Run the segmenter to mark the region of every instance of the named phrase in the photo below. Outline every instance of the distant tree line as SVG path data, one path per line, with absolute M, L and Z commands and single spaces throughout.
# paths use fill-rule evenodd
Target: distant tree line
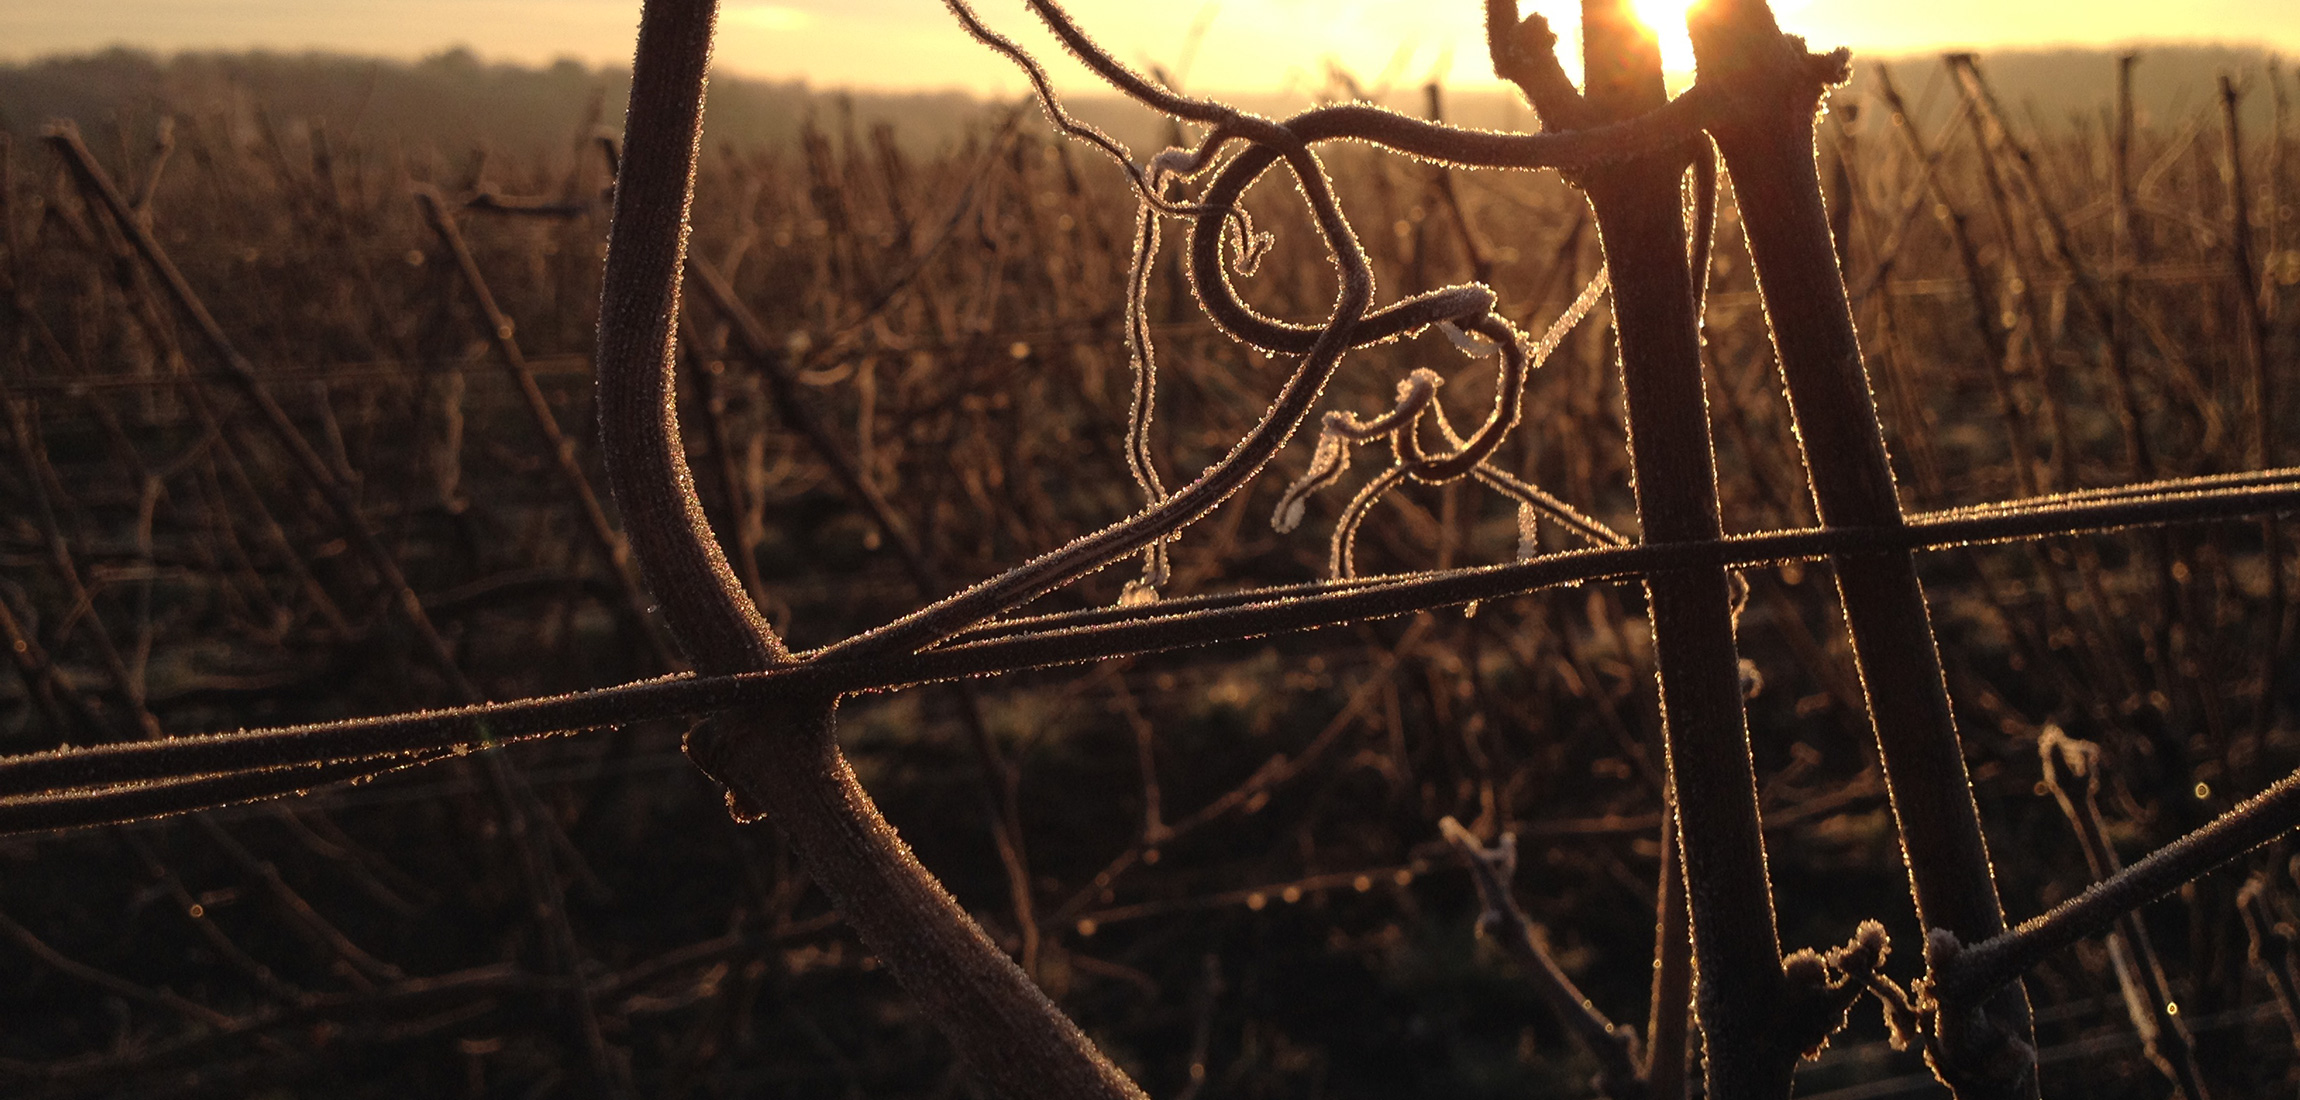
M 125 48 L 0 65 L 0 128 L 21 142 L 35 138 L 50 119 L 71 118 L 97 136 L 119 132 L 147 135 L 162 115 L 187 116 L 192 123 L 230 125 L 242 139 L 255 140 L 264 124 L 304 130 L 316 123 L 333 136 L 373 146 L 427 148 L 455 157 L 477 149 L 520 158 L 564 152 L 600 125 L 618 129 L 630 74 L 619 66 L 592 67 L 570 59 L 540 67 L 488 62 L 463 47 L 411 62 L 329 53 L 183 53 L 167 57 Z M 792 142 L 811 113 L 830 125 L 897 123 L 898 137 L 924 154 L 958 139 L 991 105 L 963 92 L 859 92 L 721 75 L 713 80 L 706 145 L 779 146 Z M 2113 95 L 2115 48 L 1987 53 L 1990 76 L 2006 104 L 2031 124 L 2055 127 L 2095 117 Z M 2211 107 L 2219 75 L 2258 73 L 2282 60 L 2257 46 L 2134 46 L 2144 59 L 2134 75 L 2137 107 L 2161 123 Z M 1456 123 L 1495 129 L 1525 125 L 1515 98 L 1495 89 L 1449 93 L 1446 110 Z M 1081 115 L 1143 145 L 1164 140 L 1163 124 L 1113 98 L 1084 97 L 1075 105 Z M 1324 94 L 1331 98 L 1368 98 L 1422 113 L 1420 88 L 1364 87 L 1337 73 Z M 1930 58 L 1857 57 L 1854 84 L 1843 95 L 1863 97 L 1874 76 L 1872 61 L 1919 63 Z M 1299 93 L 1241 97 L 1241 106 L 1280 114 L 1301 106 Z M 1947 112 L 1957 100 L 1943 87 L 1934 96 L 1914 95 L 1920 112 Z M 2249 123 L 2266 126 L 2271 105 L 2265 96 L 2248 99 Z

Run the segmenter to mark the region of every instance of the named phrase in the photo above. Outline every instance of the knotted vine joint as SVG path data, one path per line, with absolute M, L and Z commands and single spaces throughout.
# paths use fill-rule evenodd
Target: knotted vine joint
M 715 717 L 705 717 L 693 723 L 682 739 L 682 751 L 697 768 L 722 788 L 729 814 L 737 823 L 748 824 L 764 819 L 767 812 L 741 793 L 739 787 L 728 778 L 733 770 L 731 740 L 723 724 Z
M 1928 931 L 1925 949 L 1928 977 L 1915 984 L 1913 1007 L 1921 1029 L 1927 1063 L 1961 1100 L 2015 1100 L 2036 1095 L 2037 1049 L 2022 1036 L 1989 1015 L 1985 1009 L 2001 985 L 1959 980 L 1960 961 L 1965 945 L 1949 930 L 1936 927 Z
M 730 817 L 746 825 L 764 819 L 768 813 L 751 791 L 763 769 L 804 767 L 823 758 L 826 750 L 835 752 L 836 722 L 836 698 L 808 698 L 787 700 L 765 708 L 782 720 L 766 723 L 777 729 L 777 736 L 740 736 L 729 729 L 751 723 L 730 723 L 719 717 L 705 718 L 692 725 L 682 740 L 682 751 L 699 770 L 723 788 Z M 809 739 L 829 740 L 833 745 L 803 743 Z
M 1898 988 L 1881 971 L 1892 947 L 1884 927 L 1876 921 L 1863 921 L 1845 946 L 1831 949 L 1825 955 L 1808 948 L 1784 957 L 1785 996 L 1782 1005 L 1782 1033 L 1803 1058 L 1814 1058 L 1826 1049 L 1833 1036 L 1845 1026 L 1850 1010 L 1865 992 L 1875 992 L 1890 1007 Z

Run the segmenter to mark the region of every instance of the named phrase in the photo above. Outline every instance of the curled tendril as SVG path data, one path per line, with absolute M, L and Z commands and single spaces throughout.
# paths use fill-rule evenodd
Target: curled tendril
M 1466 356 L 1475 359 L 1489 358 L 1501 353 L 1501 345 L 1474 335 L 1460 325 L 1450 320 L 1438 322 L 1437 328 Z
M 897 620 L 815 652 L 813 659 L 853 659 L 896 653 L 913 653 L 1123 559 L 1147 551 L 1203 517 L 1258 475 L 1299 429 L 1353 347 L 1349 338 L 1373 304 L 1375 288 L 1370 260 L 1338 202 L 1323 163 L 1309 145 L 1268 120 L 1235 122 L 1235 135 L 1217 131 L 1208 144 L 1241 136 L 1285 161 L 1312 216 L 1317 233 L 1339 271 L 1340 284 L 1328 322 L 1298 353 L 1300 359 L 1257 423 L 1216 464 L 1151 506 Z M 1126 160 L 1125 167 L 1143 200 L 1158 212 L 1194 217 L 1198 228 L 1234 224 L 1233 205 L 1172 203 L 1148 185 L 1148 177 Z M 1052 93 L 1041 72 L 1020 48 L 986 30 L 961 0 L 947 0 L 969 31 L 1034 74 L 1034 86 L 1044 96 Z M 1154 594 L 1139 584 L 1125 598 L 1134 603 L 1149 602 Z M 1161 568 L 1154 557 L 1146 578 L 1158 580 Z M 1061 125 L 1068 119 L 1049 103 L 1049 114 Z
M 1334 580 L 1355 578 L 1354 545 L 1357 532 L 1374 504 L 1391 489 L 1407 477 L 1406 467 L 1393 465 L 1365 485 L 1346 505 L 1338 522 L 1330 543 L 1328 573 Z
M 1231 271 L 1249 277 L 1271 244 L 1268 235 L 1255 233 L 1239 200 L 1247 187 L 1277 160 L 1316 141 L 1351 136 L 1443 161 L 1508 165 L 1526 156 L 1525 135 L 1500 135 L 1430 124 L 1362 103 L 1320 108 L 1277 122 L 1215 101 L 1185 96 L 1119 62 L 1091 38 L 1055 0 L 1026 0 L 1026 5 L 1073 54 L 1122 93 L 1169 116 L 1209 127 L 1195 147 L 1167 149 L 1138 167 L 1123 145 L 1063 109 L 1041 67 L 1021 48 L 981 23 L 965 0 L 945 0 L 969 32 L 1025 69 L 1052 124 L 1120 161 L 1142 198 L 1129 287 L 1127 334 L 1136 381 L 1125 450 L 1130 470 L 1151 506 L 1165 498 L 1148 451 L 1148 429 L 1155 403 L 1156 360 L 1142 310 L 1162 215 L 1197 218 L 1190 272 L 1192 286 L 1215 323 L 1235 338 L 1275 354 L 1305 354 L 1325 330 L 1262 318 L 1237 298 L 1218 260 L 1225 237 L 1235 245 Z M 1351 326 L 1352 347 L 1387 340 L 1439 323 L 1465 352 L 1502 357 L 1502 375 L 1491 414 L 1466 440 L 1457 435 L 1433 400 L 1439 377 L 1423 370 L 1401 383 L 1396 408 L 1369 424 L 1342 413 L 1326 417 L 1309 472 L 1285 491 L 1271 519 L 1282 532 L 1299 526 L 1310 494 L 1338 479 L 1348 469 L 1352 445 L 1387 436 L 1404 475 L 1429 484 L 1453 480 L 1477 471 L 1521 419 L 1524 381 L 1606 288 L 1602 271 L 1539 345 L 1529 351 L 1520 332 L 1493 312 L 1495 296 L 1483 285 L 1448 287 L 1399 302 Z M 1147 602 L 1166 573 L 1166 537 L 1144 547 L 1144 575 L 1125 588 L 1123 603 Z M 1527 507 L 1548 513 L 1555 500 L 1520 482 L 1487 478 Z M 1447 451 L 1424 454 L 1417 433 L 1422 413 L 1433 408 Z M 1175 201 L 1168 189 L 1218 167 L 1215 179 L 1197 203 Z M 1567 508 L 1569 528 L 1595 538 L 1590 521 Z M 1249 146 L 1224 164 L 1221 151 L 1238 140 Z M 1363 506 L 1344 513 L 1363 519 Z
M 1363 443 L 1388 436 L 1407 427 L 1433 404 L 1436 390 L 1445 380 L 1434 371 L 1422 368 L 1415 370 L 1397 384 L 1394 409 L 1371 421 L 1360 421 L 1350 414 L 1338 411 L 1327 414 L 1323 421 L 1324 430 L 1349 442 Z
M 1129 273 L 1125 314 L 1127 343 L 1134 381 L 1124 448 L 1128 468 L 1149 506 L 1156 506 L 1168 497 L 1150 450 L 1149 431 L 1154 416 L 1157 373 L 1155 350 L 1146 310 L 1150 282 L 1160 242 L 1158 211 L 1147 200 L 1138 206 L 1136 231 Z M 1120 606 L 1137 606 L 1153 602 L 1171 574 L 1167 552 L 1172 540 L 1163 538 L 1152 541 L 1143 551 L 1143 574 L 1126 584 L 1121 594 Z
M 1318 490 L 1337 481 L 1349 468 L 1351 450 L 1338 435 L 1330 433 L 1321 433 L 1308 472 L 1289 487 L 1281 497 L 1273 513 L 1272 526 L 1278 533 L 1290 533 L 1299 527 L 1305 516 L 1307 499 Z
M 1149 428 L 1155 412 L 1156 362 L 1154 346 L 1145 307 L 1160 238 L 1157 214 L 1147 203 L 1138 208 L 1137 228 L 1129 274 L 1129 290 L 1125 312 L 1127 345 L 1130 354 L 1134 383 L 1124 450 L 1130 472 L 1150 504 L 1156 504 L 1167 496 L 1149 449 Z
M 1024 1 L 1077 58 L 1131 99 L 1208 131 L 1194 147 L 1165 150 L 1142 166 L 1122 143 L 1071 115 L 1061 104 L 1045 71 L 1023 48 L 984 25 L 967 0 L 944 0 L 967 33 L 1022 68 L 1054 129 L 1100 150 L 1121 165 L 1152 223 L 1165 216 L 1194 221 L 1186 271 L 1193 291 L 1216 326 L 1243 343 L 1300 360 L 1258 423 L 1202 475 L 1164 495 L 1147 473 L 1146 412 L 1156 395 L 1146 332 L 1130 333 L 1142 385 L 1130 426 L 1130 454 L 1150 505 L 1137 513 L 902 618 L 815 653 L 816 660 L 916 651 L 1129 556 L 1144 554 L 1145 572 L 1120 597 L 1128 605 L 1149 603 L 1166 576 L 1165 548 L 1174 537 L 1256 476 L 1296 432 L 1348 352 L 1447 322 L 1491 340 L 1502 353 L 1506 379 L 1493 416 L 1465 441 L 1438 417 L 1449 450 L 1378 479 L 1385 488 L 1405 476 L 1441 481 L 1474 473 L 1517 422 L 1524 374 L 1538 364 L 1515 329 L 1496 316 L 1493 290 L 1476 284 L 1448 287 L 1375 308 L 1372 266 L 1339 204 L 1313 146 L 1334 140 L 1357 140 L 1442 164 L 1466 167 L 1586 169 L 1680 146 L 1715 116 L 1724 101 L 1698 86 L 1645 116 L 1617 124 L 1546 134 L 1498 133 L 1437 124 L 1359 102 L 1315 108 L 1277 121 L 1213 101 L 1187 97 L 1125 66 L 1093 42 L 1055 0 Z M 1278 162 L 1285 162 L 1342 277 L 1332 314 L 1320 325 L 1262 318 L 1238 299 L 1223 261 L 1223 242 L 1235 229 L 1235 274 L 1249 275 L 1270 247 L 1269 235 L 1256 233 L 1239 200 L 1248 187 Z M 1139 299 L 1154 239 L 1137 257 L 1128 293 Z M 1414 416 L 1390 435 L 1393 449 L 1413 448 Z M 1192 202 L 1179 193 L 1179 186 L 1210 172 L 1213 176 Z M 1567 523 L 1586 537 L 1601 539 L 1602 525 Z M 1546 495 L 1512 494 L 1537 508 Z M 1367 509 L 1351 508 L 1352 528 Z
M 1413 471 L 1416 480 L 1437 484 L 1464 475 L 1482 463 L 1522 419 L 1523 390 L 1530 372 L 1540 368 L 1576 325 L 1584 319 L 1609 286 L 1608 271 L 1602 267 L 1532 349 L 1525 349 L 1521 334 L 1504 319 L 1490 314 L 1462 328 L 1486 337 L 1498 347 L 1503 359 L 1502 376 L 1497 389 L 1495 406 L 1484 425 L 1467 441 L 1459 440 L 1445 423 L 1440 409 L 1439 424 L 1454 451 L 1427 460 Z
M 1518 329 L 1490 311 L 1459 324 L 1456 345 L 1475 358 L 1498 351 L 1502 360 L 1494 407 L 1485 422 L 1466 440 L 1456 432 L 1435 395 L 1444 378 L 1423 367 L 1398 383 L 1394 407 L 1370 421 L 1339 411 L 1326 413 L 1308 472 L 1285 491 L 1273 515 L 1273 528 L 1287 533 L 1301 524 L 1309 495 L 1337 481 L 1349 467 L 1352 447 L 1387 437 L 1395 463 L 1363 489 L 1345 508 L 1329 556 L 1329 572 L 1337 579 L 1354 575 L 1354 536 L 1375 499 L 1407 478 L 1432 485 L 1470 476 L 1517 502 L 1520 507 L 1520 556 L 1527 556 L 1536 540 L 1538 514 L 1549 514 L 1574 533 L 1597 544 L 1626 545 L 1626 539 L 1536 487 L 1490 465 L 1487 460 L 1522 419 L 1523 392 L 1530 372 L 1539 368 L 1592 308 L 1610 284 L 1603 268 L 1530 349 Z M 1435 456 L 1423 450 L 1418 433 L 1426 414 L 1449 449 Z M 1473 344 L 1467 333 L 1484 339 Z
M 1338 480 L 1349 467 L 1352 445 L 1378 440 L 1413 422 L 1433 401 L 1436 388 L 1444 383 L 1442 377 L 1427 369 L 1417 369 L 1397 384 L 1397 400 L 1392 410 L 1371 421 L 1361 421 L 1347 412 L 1333 411 L 1326 414 L 1309 470 L 1283 493 L 1272 518 L 1273 527 L 1282 534 L 1296 529 L 1303 518 L 1308 497 L 1317 490 Z

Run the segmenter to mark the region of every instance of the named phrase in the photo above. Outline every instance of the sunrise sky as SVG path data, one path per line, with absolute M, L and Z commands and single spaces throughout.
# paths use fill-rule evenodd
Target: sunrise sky
M 627 0 L 0 0 L 0 62 L 124 45 L 161 52 L 252 48 L 327 51 L 414 58 L 463 44 L 489 60 L 543 63 L 568 56 L 592 64 L 627 64 L 639 4 Z M 1209 91 L 1271 91 L 1319 85 L 1328 60 L 1338 62 L 1370 85 L 1443 76 L 1454 86 L 1486 84 L 1478 0 L 1180 0 L 1164 5 L 1131 0 L 1071 0 L 1072 12 L 1121 58 L 1141 64 L 1188 65 L 1185 84 Z M 1986 48 L 2113 44 L 2146 40 L 2256 44 L 2300 54 L 2300 3 L 2290 0 L 2148 3 L 2132 0 L 1929 0 L 1917 4 L 1843 0 L 1787 0 L 1775 4 L 1785 27 L 1816 42 L 1890 54 L 1962 46 Z M 1011 92 L 1021 87 L 1011 67 L 965 40 L 937 0 L 723 0 L 719 69 L 758 78 L 804 78 L 814 85 Z M 1054 60 L 1060 53 L 1013 0 L 979 0 L 986 18 Z M 1541 0 L 1525 10 L 1542 10 L 1563 28 L 1574 23 L 1575 3 Z M 1208 31 L 1193 59 L 1184 56 L 1192 25 L 1203 20 Z M 1065 82 L 1085 81 L 1083 69 L 1062 70 Z M 1639 4 L 1666 11 L 1671 0 Z

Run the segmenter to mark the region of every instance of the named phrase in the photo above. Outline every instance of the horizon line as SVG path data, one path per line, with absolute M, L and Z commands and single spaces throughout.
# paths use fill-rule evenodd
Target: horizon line
M 107 56 L 132 55 L 165 64 L 191 59 L 262 57 L 366 62 L 418 68 L 464 55 L 485 69 L 541 72 L 572 65 L 593 76 L 628 74 L 629 64 L 565 54 L 547 60 L 487 54 L 469 43 L 454 43 L 417 54 L 369 51 L 330 45 L 206 47 L 165 48 L 119 42 L 97 47 L 13 55 L 0 50 L 0 68 L 22 69 L 97 60 Z M 2271 65 L 2290 57 L 2285 48 L 2263 39 L 2152 37 L 2101 43 L 2000 43 L 1991 45 L 1945 42 L 1937 45 L 1869 50 L 1852 46 L 1854 61 L 1902 62 L 1913 59 L 1931 60 L 1962 53 L 1980 56 L 2118 55 L 2160 50 L 2254 54 Z M 975 99 L 1009 98 L 1028 90 L 1018 76 L 1013 87 L 960 84 L 865 84 L 841 81 L 819 83 L 805 74 L 779 74 L 714 63 L 714 77 L 763 84 L 793 86 L 811 92 L 909 96 L 958 96 Z M 1298 91 L 1281 83 L 1257 87 L 1191 87 L 1192 94 L 1223 96 L 1284 96 Z M 1507 82 L 1489 75 L 1477 78 L 1440 80 L 1446 88 L 1506 90 Z M 1071 90 L 1066 96 L 1123 96 L 1099 82 L 1095 88 Z M 1430 80 L 1385 83 L 1385 89 L 1424 87 Z M 1669 76 L 1691 78 L 1691 69 L 1671 69 Z

